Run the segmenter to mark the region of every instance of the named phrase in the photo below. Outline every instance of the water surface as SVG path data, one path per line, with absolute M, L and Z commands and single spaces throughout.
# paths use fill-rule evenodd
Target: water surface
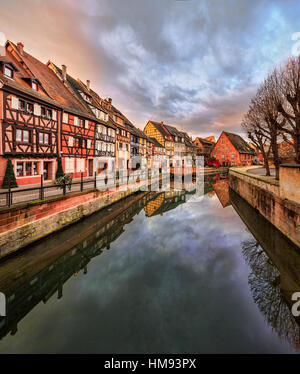
M 7 316 L 0 322 L 0 353 L 286 353 L 295 352 L 299 342 L 299 325 L 290 312 L 290 292 L 297 289 L 300 260 L 297 249 L 242 200 L 228 190 L 228 181 L 217 178 L 206 181 L 204 198 L 196 198 L 191 193 L 179 192 L 137 194 L 98 213 L 73 226 L 38 243 L 17 256 L 0 264 L 0 290 L 8 297 Z

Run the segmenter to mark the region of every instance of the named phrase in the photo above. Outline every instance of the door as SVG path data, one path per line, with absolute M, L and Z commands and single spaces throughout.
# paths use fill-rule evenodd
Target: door
M 89 176 L 93 176 L 93 160 L 91 159 L 92 160 L 88 160 L 89 175 Z

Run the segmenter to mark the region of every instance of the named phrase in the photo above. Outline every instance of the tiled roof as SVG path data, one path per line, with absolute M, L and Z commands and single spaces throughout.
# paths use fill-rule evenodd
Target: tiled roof
M 216 140 L 214 136 L 209 136 L 205 138 L 204 139 L 211 142 L 216 143 Z
M 46 91 L 50 97 L 77 114 L 83 115 L 87 114 L 84 107 L 82 105 L 69 91 L 64 85 L 57 77 L 53 71 L 47 67 L 48 66 L 24 51 L 21 56 L 19 53 L 20 58 L 24 61 L 25 64 L 30 70 L 34 76 L 36 78 L 40 81 L 43 87 Z M 16 51 L 18 54 L 18 49 L 14 44 L 10 42 Z
M 174 136 L 181 137 L 183 137 L 183 134 L 178 130 L 174 127 L 169 125 L 165 125 L 165 126 L 170 133 Z
M 196 137 L 195 142 L 197 139 L 202 143 L 208 145 L 214 145 L 214 142 L 210 141 L 209 141 L 205 138 Z
M 254 151 L 247 143 L 242 137 L 236 134 L 231 133 L 227 132 L 224 132 L 232 144 L 239 153 L 256 155 Z
M 155 147 L 159 147 L 162 148 L 163 146 L 157 141 L 158 140 L 152 137 L 149 137 L 149 140 L 153 143 Z
M 171 135 L 167 129 L 164 124 L 158 122 L 152 121 L 148 121 L 153 124 L 156 129 L 165 137 L 163 138 L 169 138 Z

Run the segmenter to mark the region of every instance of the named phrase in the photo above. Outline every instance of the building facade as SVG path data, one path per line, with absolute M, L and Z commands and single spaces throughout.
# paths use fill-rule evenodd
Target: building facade
M 253 159 L 256 155 L 253 149 L 248 145 L 246 141 L 239 136 L 239 135 L 223 131 L 211 152 L 212 157 L 216 158 L 221 166 L 232 166 L 253 165 Z
M 59 146 L 59 124 L 61 112 L 61 105 L 49 95 L 47 84 L 41 81 L 39 75 L 29 66 L 22 42 L 16 45 L 8 40 L 0 58 L 0 98 L 2 111 L 0 111 L 1 135 L 0 179 L 2 184 L 8 159 L 11 160 L 18 185 L 40 183 L 42 174 L 45 180 L 53 179 L 56 171 Z

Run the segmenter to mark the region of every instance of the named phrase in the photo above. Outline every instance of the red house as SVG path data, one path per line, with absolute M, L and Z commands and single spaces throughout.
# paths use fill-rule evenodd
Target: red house
M 6 169 L 7 159 L 11 160 L 18 185 L 22 185 L 34 183 L 39 183 L 43 174 L 45 180 L 54 179 L 57 165 L 57 157 L 59 149 L 59 125 L 61 109 L 60 103 L 49 94 L 48 83 L 41 78 L 42 72 L 33 67 L 35 60 L 24 51 L 23 43 L 14 44 L 8 40 L 0 58 L 0 127 L 1 131 L 0 154 L 0 181 L 1 185 Z
M 232 166 L 253 165 L 253 159 L 256 155 L 254 151 L 241 136 L 231 133 L 223 131 L 211 152 L 211 156 L 216 158 L 216 159 L 220 164 L 222 166 Z

